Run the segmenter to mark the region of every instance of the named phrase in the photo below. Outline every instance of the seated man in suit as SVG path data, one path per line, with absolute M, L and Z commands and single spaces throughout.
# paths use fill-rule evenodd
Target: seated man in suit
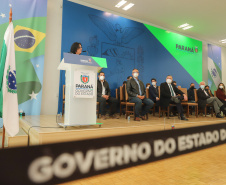
M 210 97 L 210 96 L 207 92 L 207 90 L 205 90 L 205 82 L 201 81 L 203 82 L 200 82 L 200 87 L 197 91 L 198 101 L 198 106 L 202 108 L 203 108 L 207 105 L 205 104 L 210 104 L 214 106 L 214 109 L 216 114 L 216 118 L 223 118 L 223 116 L 221 116 L 220 111 L 223 111 L 224 115 L 226 112 L 226 108 L 224 107 L 222 102 L 216 97 Z
M 153 101 L 145 97 L 146 96 L 146 92 L 145 87 L 142 81 L 138 79 L 139 73 L 140 72 L 136 69 L 133 69 L 132 73 L 133 77 L 133 78 L 128 81 L 127 82 L 127 88 L 126 88 L 129 98 L 129 102 L 134 103 L 135 103 L 135 121 L 140 121 L 140 115 L 142 119 L 143 120 L 145 120 L 145 114 L 149 112 L 149 110 L 153 107 L 154 103 Z M 141 113 L 141 115 L 140 112 L 142 108 L 142 103 L 144 103 L 145 104 Z
M 191 102 L 195 102 L 195 97 L 194 93 L 195 85 L 196 84 L 192 83 L 191 82 L 190 87 L 187 92 L 188 92 L 188 101 Z
M 165 82 L 160 85 L 160 106 L 164 108 L 164 107 L 168 107 L 170 103 L 175 103 L 177 108 L 178 114 L 178 118 L 182 120 L 189 120 L 187 119 L 186 119 L 183 113 L 183 108 L 181 104 L 181 102 L 182 98 L 186 100 L 187 100 L 187 96 L 181 91 L 173 84 L 171 84 L 173 80 L 173 77 L 170 75 L 169 74 L 166 78 L 166 82 Z M 182 96 L 177 96 L 176 94 L 180 94 Z
M 156 102 L 156 106 L 158 106 L 159 102 L 159 93 L 156 79 L 154 78 L 152 78 L 151 81 L 152 84 L 149 88 L 149 97 L 155 104 Z
M 109 103 L 111 107 L 111 111 L 109 117 L 115 119 L 113 118 L 119 119 L 119 117 L 115 114 L 116 112 L 118 102 L 117 99 L 110 96 L 110 90 L 108 82 L 105 79 L 105 74 L 104 72 L 100 72 L 98 76 L 99 78 L 99 80 L 97 80 L 97 100 L 100 104 L 101 117 L 104 121 L 106 118 L 106 102 L 108 102 Z

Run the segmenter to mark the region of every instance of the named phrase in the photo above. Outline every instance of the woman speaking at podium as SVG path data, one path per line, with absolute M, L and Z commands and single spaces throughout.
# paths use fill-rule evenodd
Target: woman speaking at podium
M 82 47 L 81 43 L 76 42 L 72 44 L 70 52 L 71 53 L 79 55 L 82 53 Z

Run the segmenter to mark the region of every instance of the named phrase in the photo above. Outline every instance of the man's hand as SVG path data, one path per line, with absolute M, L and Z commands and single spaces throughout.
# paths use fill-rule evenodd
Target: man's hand
M 186 101 L 188 100 L 186 95 L 184 94 L 183 94 L 185 102 Z
M 156 101 L 159 101 L 159 99 L 160 98 L 156 97 Z
M 142 96 L 138 95 L 137 97 L 142 100 L 146 97 L 144 96 Z
M 110 98 L 108 97 L 110 96 L 106 95 L 101 96 L 107 100 Z

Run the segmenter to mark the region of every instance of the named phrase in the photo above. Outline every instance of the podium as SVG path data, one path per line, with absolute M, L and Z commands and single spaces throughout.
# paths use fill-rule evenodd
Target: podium
M 63 53 L 64 58 L 63 59 L 58 67 L 59 70 L 65 70 L 66 72 L 65 79 L 66 77 L 65 84 L 65 104 L 64 123 L 57 123 L 63 127 L 70 126 L 93 125 L 97 124 L 96 123 L 96 113 L 97 91 L 97 75 L 96 75 L 101 68 L 107 68 L 107 63 L 105 58 L 101 58 L 74 54 L 68 53 Z

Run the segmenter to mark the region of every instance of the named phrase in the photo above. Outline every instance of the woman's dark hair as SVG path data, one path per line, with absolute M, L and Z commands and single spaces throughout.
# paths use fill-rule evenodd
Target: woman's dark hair
M 80 47 L 81 43 L 76 42 L 72 44 L 70 52 L 74 54 L 76 54 L 77 51 Z
M 225 85 L 222 83 L 219 83 L 218 88 L 219 90 L 219 86 L 222 84 L 223 86 L 222 92 L 223 91 L 225 94 Z

